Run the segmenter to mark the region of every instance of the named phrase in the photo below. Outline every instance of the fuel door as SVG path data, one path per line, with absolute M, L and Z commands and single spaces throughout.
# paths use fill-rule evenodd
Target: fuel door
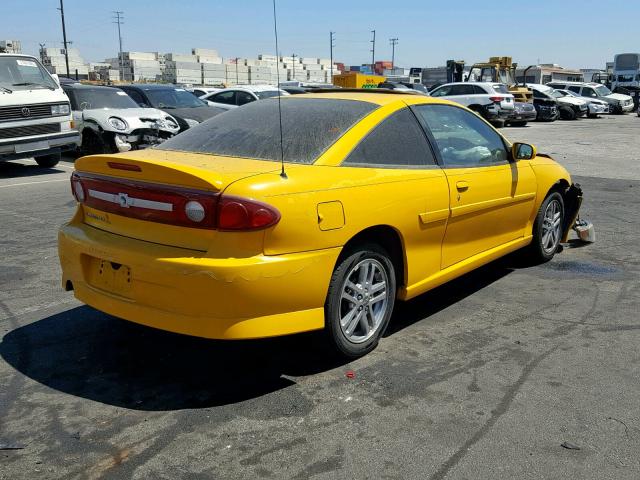
M 317 204 L 317 215 L 319 228 L 323 231 L 339 229 L 345 225 L 345 218 L 343 206 L 340 201 L 331 201 Z

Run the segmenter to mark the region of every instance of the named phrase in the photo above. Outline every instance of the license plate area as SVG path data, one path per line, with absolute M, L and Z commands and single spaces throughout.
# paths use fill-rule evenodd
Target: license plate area
M 93 287 L 117 295 L 128 297 L 131 291 L 131 270 L 128 266 L 95 257 L 87 256 L 85 259 L 85 269 L 87 282 Z
M 39 141 L 37 142 L 33 142 L 18 144 L 16 144 L 14 148 L 16 153 L 22 153 L 43 150 L 47 150 L 51 147 L 48 141 Z

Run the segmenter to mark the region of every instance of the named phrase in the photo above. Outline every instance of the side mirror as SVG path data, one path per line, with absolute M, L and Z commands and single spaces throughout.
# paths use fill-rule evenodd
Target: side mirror
M 513 161 L 524 160 L 530 160 L 536 157 L 537 153 L 537 149 L 532 145 L 524 143 L 514 143 L 511 149 Z
M 60 82 L 58 74 L 50 74 L 53 79 L 54 79 L 56 83 L 60 88 Z

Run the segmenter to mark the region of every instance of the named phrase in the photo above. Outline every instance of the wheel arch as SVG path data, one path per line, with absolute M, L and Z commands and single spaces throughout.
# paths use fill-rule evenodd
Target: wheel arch
M 383 224 L 369 227 L 359 232 L 350 238 L 344 245 L 335 265 L 338 265 L 341 261 L 358 247 L 367 244 L 375 244 L 380 246 L 388 253 L 395 270 L 396 281 L 397 289 L 406 285 L 406 256 L 403 237 L 397 229 L 389 225 Z

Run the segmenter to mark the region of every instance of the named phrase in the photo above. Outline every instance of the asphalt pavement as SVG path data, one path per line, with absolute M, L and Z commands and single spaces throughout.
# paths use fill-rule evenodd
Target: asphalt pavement
M 586 192 L 582 213 L 596 224 L 597 243 L 585 246 L 573 240 L 550 263 L 530 267 L 517 254 L 506 257 L 405 304 L 401 304 L 384 339 L 373 353 L 349 364 L 330 358 L 315 334 L 246 342 L 222 342 L 186 337 L 141 327 L 85 307 L 61 290 L 55 230 L 73 215 L 74 205 L 69 186 L 72 158 L 47 171 L 29 161 L 0 164 L 0 479 L 445 479 L 640 479 L 640 278 L 640 135 L 640 118 L 629 115 L 504 129 L 504 135 L 514 140 L 531 141 L 569 167 Z

